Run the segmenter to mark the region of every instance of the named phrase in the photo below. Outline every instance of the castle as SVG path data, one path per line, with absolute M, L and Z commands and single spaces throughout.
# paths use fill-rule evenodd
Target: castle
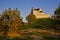
M 30 15 L 31 14 L 34 14 L 36 18 L 49 18 L 50 16 L 50 15 L 43 12 L 42 9 L 38 8 L 36 9 L 32 8 L 31 11 Z

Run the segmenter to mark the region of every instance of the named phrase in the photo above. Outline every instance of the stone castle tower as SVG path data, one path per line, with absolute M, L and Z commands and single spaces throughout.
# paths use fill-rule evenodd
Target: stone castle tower
M 49 18 L 50 16 L 50 15 L 43 12 L 42 9 L 38 8 L 36 9 L 32 8 L 31 11 L 31 13 L 35 15 L 37 19 L 38 18 Z

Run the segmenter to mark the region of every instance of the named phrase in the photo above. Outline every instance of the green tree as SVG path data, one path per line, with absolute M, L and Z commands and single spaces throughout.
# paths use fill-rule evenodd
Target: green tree
M 58 24 L 59 23 L 60 25 L 60 2 L 59 5 L 54 12 L 55 17 L 54 17 Z
M 54 20 L 56 20 L 55 23 L 55 27 L 56 29 L 60 29 L 60 2 L 59 5 L 54 12 L 54 15 L 56 15 Z
M 59 5 L 54 12 L 55 15 L 59 15 L 60 13 L 60 3 Z
M 57 18 L 60 18 L 60 3 L 59 5 L 54 12 L 54 16 L 55 14 Z
M 36 20 L 36 19 L 35 15 L 31 13 L 31 14 L 26 17 L 26 19 L 28 22 L 29 23 L 30 23 L 35 20 Z

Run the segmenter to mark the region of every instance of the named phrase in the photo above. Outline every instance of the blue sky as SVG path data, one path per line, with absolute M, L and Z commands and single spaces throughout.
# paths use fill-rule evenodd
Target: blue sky
M 48 14 L 53 15 L 55 8 L 59 7 L 58 6 L 58 2 L 59 4 L 60 0 L 0 0 L 0 15 L 1 13 L 4 9 L 11 8 L 13 9 L 18 8 L 20 10 L 21 14 L 21 16 L 22 16 L 24 21 L 25 21 L 25 17 L 30 13 L 32 7 L 36 8 L 40 8 L 44 10 L 43 11 L 46 13 L 50 13 Z

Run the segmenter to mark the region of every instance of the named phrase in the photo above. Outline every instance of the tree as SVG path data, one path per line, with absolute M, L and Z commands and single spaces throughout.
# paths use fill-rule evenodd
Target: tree
M 35 15 L 31 13 L 31 14 L 26 17 L 26 19 L 28 22 L 29 23 L 30 23 L 35 20 L 36 20 L 36 19 Z
M 54 12 L 55 18 L 54 20 L 56 20 L 55 23 L 55 27 L 56 29 L 60 29 L 60 2 L 59 5 Z
M 7 9 L 3 11 L 2 16 L 1 14 L 2 25 L 4 29 L 4 30 L 5 33 L 12 32 L 16 33 L 14 32 L 18 33 L 17 32 L 20 28 L 21 27 L 23 26 L 23 22 L 21 18 L 19 10 L 16 8 L 15 10 L 11 10 L 11 9 L 10 7 L 7 11 Z M 8 29 L 8 32 L 7 31 Z
M 55 11 L 55 15 L 60 14 L 60 5 Z
M 54 12 L 54 16 L 55 14 L 57 18 L 60 18 L 60 3 L 59 5 Z

